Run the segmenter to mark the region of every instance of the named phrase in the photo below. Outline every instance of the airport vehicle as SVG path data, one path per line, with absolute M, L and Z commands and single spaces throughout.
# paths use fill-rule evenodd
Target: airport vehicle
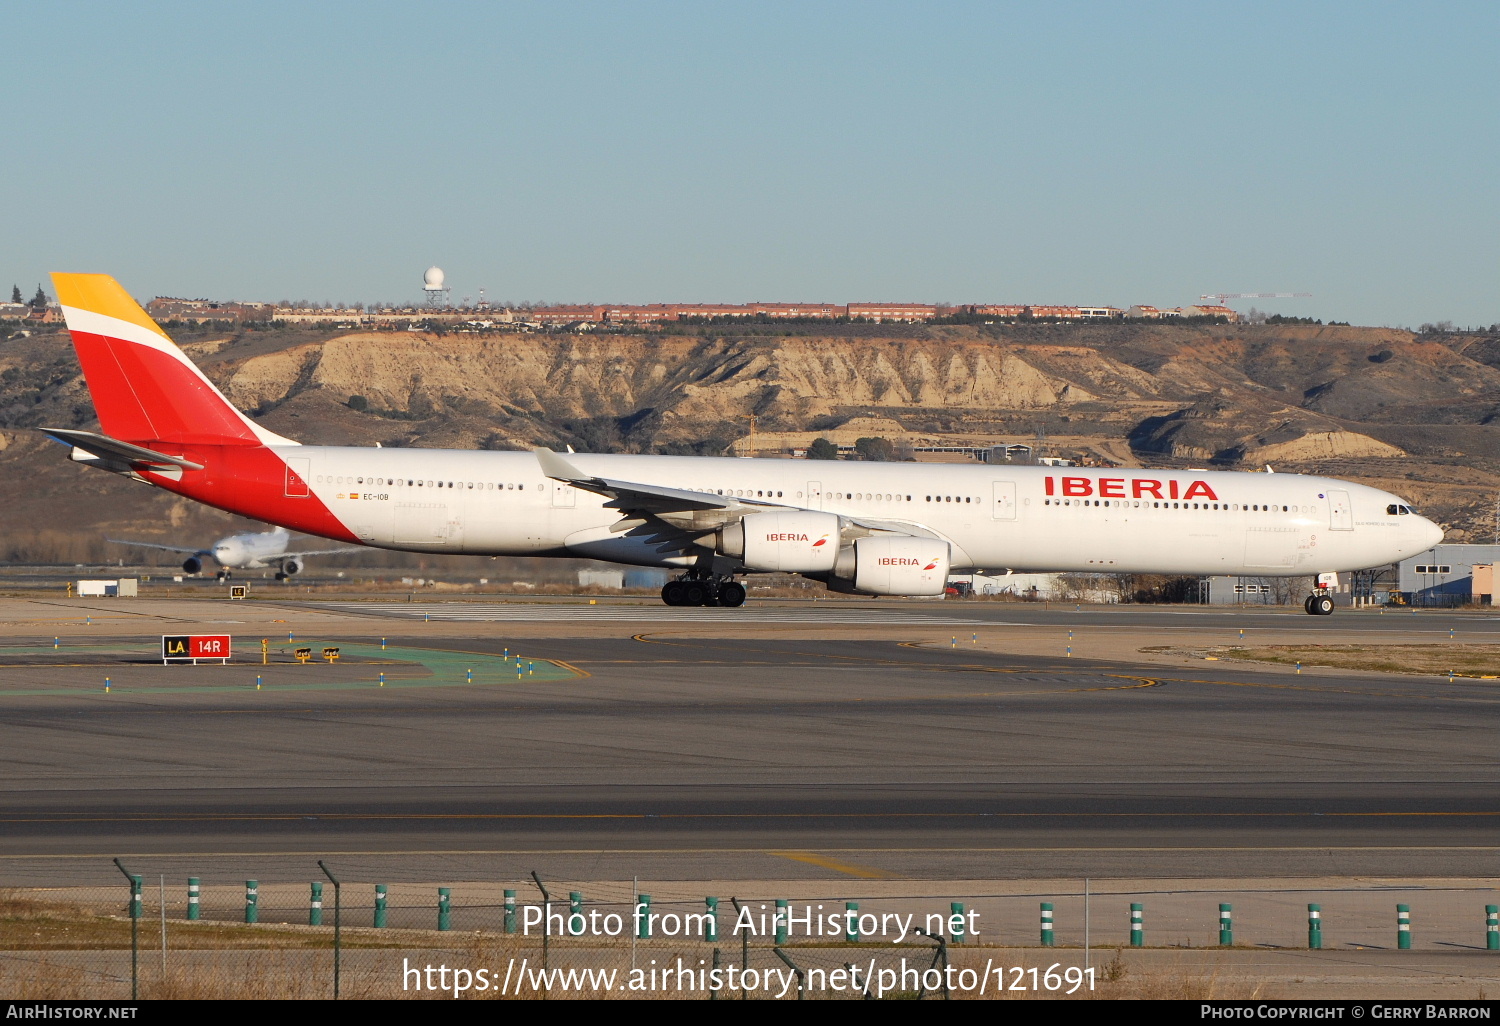
M 796 572 L 838 590 L 872 595 L 942 596 L 950 572 L 992 569 L 1265 576 L 1322 575 L 1306 606 L 1310 614 L 1332 612 L 1328 583 L 1334 572 L 1383 565 L 1432 547 L 1444 532 L 1392 493 L 1335 479 L 1291 474 L 786 460 L 638 455 L 436 450 L 304 445 L 267 430 L 238 411 L 110 276 L 56 273 L 53 278 L 102 430 L 42 429 L 71 448 L 71 458 L 248 517 L 345 543 L 421 552 L 585 557 L 683 571 L 661 591 L 667 605 L 741 605 L 746 589 L 735 577 L 754 572 Z
M 211 560 L 220 568 L 216 576 L 221 580 L 230 578 L 235 569 L 264 569 L 276 565 L 275 580 L 284 580 L 300 572 L 304 566 L 306 557 L 360 551 L 353 547 L 345 547 L 288 551 L 291 535 L 286 529 L 278 527 L 266 532 L 242 532 L 220 538 L 207 548 L 182 547 L 150 542 L 108 538 L 111 543 L 189 554 L 181 566 L 188 575 L 202 572 L 205 560 Z

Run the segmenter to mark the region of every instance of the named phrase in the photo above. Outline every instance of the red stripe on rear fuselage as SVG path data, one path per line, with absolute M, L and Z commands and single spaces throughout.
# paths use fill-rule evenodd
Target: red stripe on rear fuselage
M 171 453 L 204 464 L 201 471 L 184 470 L 180 480 L 149 472 L 141 474 L 153 485 L 220 509 L 287 528 L 345 542 L 361 542 L 308 487 L 303 497 L 286 496 L 289 474 L 294 481 L 299 479 L 277 452 L 260 444 L 248 445 L 193 445 L 173 447 Z

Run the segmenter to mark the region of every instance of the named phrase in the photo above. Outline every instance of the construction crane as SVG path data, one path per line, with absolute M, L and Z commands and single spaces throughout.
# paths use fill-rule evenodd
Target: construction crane
M 1312 297 L 1310 293 L 1265 293 L 1261 293 L 1209 294 L 1201 295 L 1199 300 L 1217 300 L 1219 305 L 1223 305 L 1225 300 L 1232 299 L 1296 298 Z

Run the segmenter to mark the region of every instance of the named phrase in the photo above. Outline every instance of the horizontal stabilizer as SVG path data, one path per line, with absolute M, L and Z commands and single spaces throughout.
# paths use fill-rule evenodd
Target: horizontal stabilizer
M 43 433 L 62 443 L 82 450 L 104 460 L 123 463 L 135 468 L 150 469 L 173 467 L 186 470 L 202 470 L 203 465 L 184 458 L 165 454 L 93 432 L 69 429 L 40 428 Z

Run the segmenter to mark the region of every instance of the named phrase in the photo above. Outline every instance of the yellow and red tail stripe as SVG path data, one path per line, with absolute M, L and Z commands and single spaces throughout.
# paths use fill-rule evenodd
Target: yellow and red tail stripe
M 113 277 L 101 274 L 53 273 L 52 278 L 104 435 L 201 464 L 203 470 L 139 470 L 140 476 L 156 486 L 238 514 L 343 541 L 358 540 L 324 504 L 275 447 L 297 447 L 299 443 L 262 428 L 240 412 L 186 356 Z

